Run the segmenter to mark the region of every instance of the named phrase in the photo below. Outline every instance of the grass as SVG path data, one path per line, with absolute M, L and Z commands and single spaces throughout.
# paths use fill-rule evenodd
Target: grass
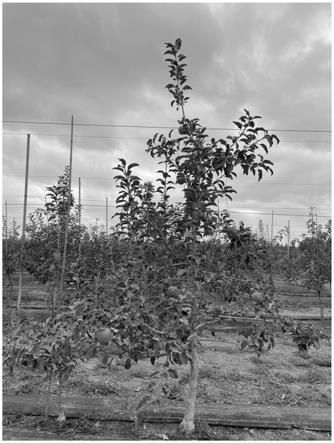
M 74 380 L 72 379 L 70 383 L 70 388 L 76 388 L 83 394 L 89 396 L 110 396 L 112 393 L 120 397 L 122 396 L 121 388 L 116 384 L 112 381 L 103 379 L 101 380 L 95 380 L 88 382 L 87 381 L 78 379 Z
M 328 407 L 331 402 L 331 348 L 329 342 L 323 341 L 320 350 L 313 349 L 305 356 L 299 354 L 288 336 L 280 335 L 275 348 L 259 357 L 254 353 L 240 350 L 239 336 L 235 333 L 221 333 L 217 337 L 204 340 L 199 354 L 200 358 L 198 396 L 198 402 L 204 404 L 251 404 L 279 406 L 310 407 Z M 158 360 L 153 367 L 149 361 L 140 361 L 126 371 L 116 358 L 109 370 L 97 359 L 92 359 L 79 365 L 73 373 L 65 390 L 68 394 L 122 399 L 127 399 L 129 407 L 135 407 L 148 392 L 147 387 L 154 379 L 150 376 L 156 371 L 162 369 L 163 360 Z M 65 439 L 77 439 L 79 435 L 92 434 L 98 429 L 98 434 L 129 439 L 147 439 L 154 440 L 166 434 L 172 439 L 179 439 L 174 425 L 159 425 L 147 424 L 139 430 L 127 422 L 127 428 L 117 423 L 101 424 L 94 428 L 96 422 L 84 418 L 70 421 L 64 432 Z M 210 426 L 210 440 L 325 440 L 330 438 L 330 434 L 299 430 L 282 430 L 240 429 Z M 42 372 L 20 369 L 11 378 L 4 369 L 3 391 L 21 394 L 45 394 L 47 387 L 45 376 Z M 176 366 L 179 378 L 163 381 L 161 399 L 170 404 L 179 405 L 184 398 L 184 390 L 188 380 L 188 368 Z M 197 430 L 197 437 L 206 438 L 207 427 Z M 6 415 L 7 425 L 23 423 Z M 57 388 L 55 379 L 50 392 L 56 392 Z M 35 427 L 40 427 L 36 420 Z
M 310 351 L 308 358 L 301 356 L 289 341 L 281 341 L 270 351 L 259 357 L 254 353 L 240 350 L 237 334 L 226 334 L 223 340 L 204 342 L 200 354 L 198 401 L 202 403 L 281 405 L 302 406 L 328 406 L 330 399 L 329 393 L 331 381 L 330 353 L 331 349 L 326 341 L 319 351 L 315 350 Z M 105 396 L 118 398 L 133 398 L 134 404 L 147 393 L 147 386 L 155 379 L 159 382 L 159 374 L 152 378 L 151 375 L 158 370 L 162 369 L 163 361 L 157 361 L 154 366 L 148 361 L 140 361 L 128 370 L 114 362 L 109 369 L 102 366 L 102 362 L 95 358 L 81 364 L 75 369 L 65 390 L 68 393 L 87 396 Z M 33 372 L 25 369 L 18 371 L 14 377 L 5 377 L 4 390 L 19 393 L 33 393 L 47 391 L 43 373 Z M 179 378 L 175 380 L 161 381 L 164 386 L 162 398 L 170 402 L 182 400 L 185 386 L 188 380 L 188 367 L 176 366 Z M 56 392 L 57 387 L 54 380 L 51 392 Z

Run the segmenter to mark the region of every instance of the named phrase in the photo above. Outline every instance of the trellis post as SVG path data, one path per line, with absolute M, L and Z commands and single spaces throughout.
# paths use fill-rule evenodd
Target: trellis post
M 28 187 L 29 169 L 30 147 L 30 134 L 27 134 L 27 145 L 26 156 L 25 179 L 24 198 L 23 215 L 22 232 L 21 239 L 20 258 L 19 285 L 18 289 L 17 308 L 18 313 L 21 307 L 22 293 L 22 289 L 23 259 L 23 254 L 25 238 L 26 224 L 27 203 Z

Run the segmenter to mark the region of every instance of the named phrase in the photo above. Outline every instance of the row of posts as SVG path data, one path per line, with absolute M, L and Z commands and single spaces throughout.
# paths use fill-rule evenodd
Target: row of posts
M 26 227 L 27 202 L 28 190 L 29 165 L 30 153 L 30 134 L 27 134 L 27 147 L 26 156 L 25 179 L 24 198 L 23 215 L 22 234 L 21 238 L 20 259 L 19 284 L 17 306 L 18 311 L 20 310 L 22 295 L 22 282 L 23 268 L 22 263 L 25 237 Z M 62 267 L 60 286 L 60 293 L 62 293 L 63 288 L 66 264 L 67 245 L 70 210 L 70 205 L 68 205 L 65 227 L 65 236 Z M 74 119 L 72 115 L 71 122 L 70 147 L 70 167 L 68 193 L 69 191 L 68 202 L 70 202 L 71 191 L 72 173 L 73 149 L 73 135 Z M 79 177 L 79 187 L 78 191 L 79 197 L 79 227 L 81 227 L 81 177 Z M 106 197 L 105 213 L 106 229 L 107 234 L 109 229 L 108 221 L 109 217 L 108 212 L 109 207 L 108 202 L 108 197 Z M 290 221 L 288 221 L 288 232 L 287 251 L 288 261 L 290 258 Z M 273 243 L 273 231 L 274 211 L 272 211 L 271 224 L 271 247 Z M 6 227 L 7 225 L 7 202 L 5 202 L 5 207 Z M 7 255 L 7 236 L 6 234 L 5 251 Z M 267 236 L 269 239 L 269 230 L 267 224 Z M 81 244 L 79 244 L 79 254 L 81 251 Z
M 25 177 L 23 216 L 19 264 L 19 280 L 17 304 L 17 310 L 20 311 L 22 298 L 22 288 L 23 266 L 23 257 L 26 229 L 27 208 L 28 186 L 29 172 L 30 150 L 30 145 L 31 135 L 27 133 L 27 147 L 26 154 Z M 65 235 L 63 255 L 59 293 L 62 294 L 64 282 L 66 265 L 66 260 L 68 237 L 70 210 L 70 206 L 68 203 L 65 226 Z M 72 168 L 73 158 L 73 135 L 74 119 L 72 115 L 71 122 L 70 149 L 69 181 L 68 188 L 68 202 L 70 202 L 71 198 Z M 6 225 L 5 254 L 8 255 L 8 217 L 7 200 L 5 203 L 5 221 Z M 78 189 L 79 197 L 79 227 L 81 227 L 81 177 L 79 177 L 79 191 Z M 106 197 L 106 233 L 108 233 L 109 226 L 108 223 L 108 197 Z M 81 243 L 79 243 L 79 255 L 81 251 Z M 55 305 L 57 304 L 57 300 L 55 300 Z

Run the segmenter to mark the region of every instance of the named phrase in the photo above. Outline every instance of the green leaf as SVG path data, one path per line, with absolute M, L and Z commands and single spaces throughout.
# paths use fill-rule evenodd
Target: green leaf
M 188 362 L 188 358 L 185 352 L 182 352 L 180 355 L 180 360 L 182 365 L 186 365 Z
M 169 368 L 168 371 L 168 373 L 172 378 L 177 379 L 178 379 L 178 375 L 176 370 L 173 368 Z
M 179 38 L 177 38 L 175 42 L 175 46 L 176 50 L 179 50 L 180 49 L 182 44 L 182 40 Z
M 273 136 L 272 134 L 272 139 L 275 139 L 278 145 L 280 142 L 280 141 L 278 137 L 274 134 Z
M 137 163 L 133 163 L 129 164 L 127 169 L 128 171 L 128 172 L 133 168 L 137 166 L 139 166 L 139 164 Z
M 241 350 L 242 350 L 247 346 L 248 342 L 246 340 L 242 342 L 241 345 Z
M 267 146 L 263 143 L 261 143 L 260 146 L 264 149 L 267 154 L 268 154 L 268 150 Z
M 151 397 L 152 396 L 146 396 L 142 398 L 138 404 L 136 409 L 138 410 L 150 401 Z

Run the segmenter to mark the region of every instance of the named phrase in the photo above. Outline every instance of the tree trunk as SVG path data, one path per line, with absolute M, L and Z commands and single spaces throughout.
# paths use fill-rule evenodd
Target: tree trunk
M 61 426 L 65 423 L 66 419 L 66 418 L 62 404 L 62 396 L 63 382 L 63 378 L 62 373 L 59 373 L 59 377 L 58 396 L 58 416 L 57 420 Z
M 185 433 L 186 437 L 189 437 L 194 432 L 195 428 L 194 417 L 195 419 L 195 407 L 197 391 L 199 366 L 198 364 L 197 343 L 193 343 L 192 346 L 191 353 L 192 361 L 190 361 L 190 373 L 189 382 L 186 394 L 185 403 L 185 411 L 183 419 L 180 425 L 181 431 Z
M 47 396 L 46 400 L 45 411 L 44 420 L 46 421 L 48 417 L 48 413 L 50 400 L 51 389 L 52 377 L 52 371 L 50 371 L 48 387 L 47 392 Z
M 324 310 L 323 303 L 321 299 L 321 290 L 318 289 L 317 291 L 319 299 L 320 305 L 320 316 L 321 320 L 324 320 Z

